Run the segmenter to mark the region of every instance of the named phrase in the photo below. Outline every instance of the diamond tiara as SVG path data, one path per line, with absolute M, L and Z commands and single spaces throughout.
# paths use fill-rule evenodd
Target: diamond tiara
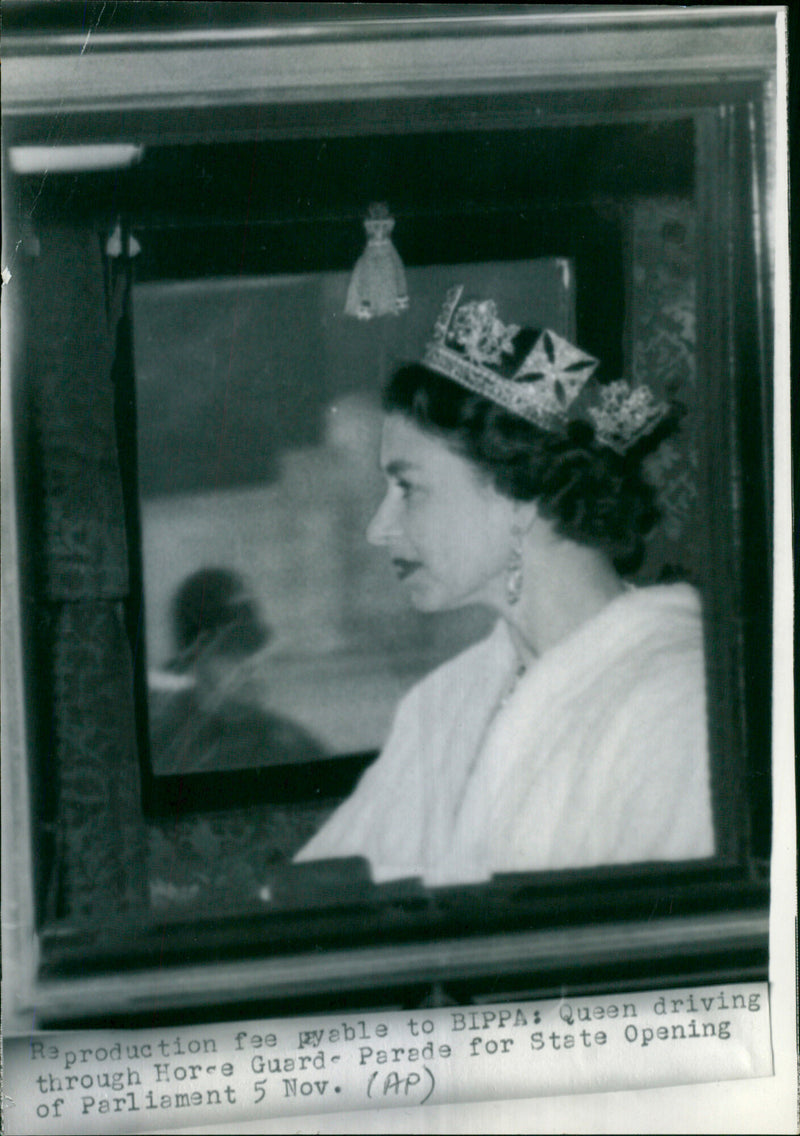
M 463 285 L 449 290 L 423 359 L 425 365 L 541 427 L 552 430 L 565 423 L 567 411 L 597 367 L 598 362 L 550 330 L 542 331 L 531 349 L 515 366 L 513 357 L 519 350 L 517 339 L 521 330 L 516 324 L 506 325 L 499 319 L 494 301 L 460 303 Z M 500 369 L 512 371 L 509 375 L 502 374 Z
M 586 413 L 576 413 L 574 405 L 598 367 L 598 361 L 550 330 L 533 333 L 514 324 L 505 324 L 500 320 L 493 300 L 461 302 L 464 286 L 455 286 L 447 294 L 430 342 L 425 346 L 424 365 L 545 430 L 563 434 L 571 420 L 586 420 Z M 599 387 L 598 405 L 589 406 L 588 413 L 594 424 L 596 441 L 622 455 L 637 441 L 651 432 L 670 410 L 666 403 L 655 402 L 649 388 L 641 384 L 633 389 L 623 379 Z

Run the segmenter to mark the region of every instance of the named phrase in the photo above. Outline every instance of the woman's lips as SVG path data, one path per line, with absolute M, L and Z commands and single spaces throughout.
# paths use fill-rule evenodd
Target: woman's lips
M 404 580 L 422 566 L 421 562 L 395 557 L 392 562 L 399 579 Z

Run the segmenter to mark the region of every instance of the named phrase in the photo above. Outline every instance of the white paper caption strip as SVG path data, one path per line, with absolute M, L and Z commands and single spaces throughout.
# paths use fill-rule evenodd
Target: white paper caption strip
M 762 983 L 462 1008 L 230 1023 L 162 1030 L 39 1034 L 5 1041 L 5 1126 L 8 1134 L 116 1133 L 358 1109 L 610 1091 L 770 1076 L 773 1072 L 768 987 Z

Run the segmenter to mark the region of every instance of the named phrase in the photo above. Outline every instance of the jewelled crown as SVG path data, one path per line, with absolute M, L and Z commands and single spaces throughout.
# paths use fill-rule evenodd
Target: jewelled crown
M 575 407 L 599 362 L 551 330 L 536 331 L 500 321 L 494 300 L 461 302 L 463 285 L 450 289 L 423 357 L 424 365 L 478 394 L 550 432 L 563 433 L 570 421 L 592 419 L 597 441 L 622 455 L 637 441 L 650 433 L 669 412 L 668 404 L 656 401 L 649 388 L 641 384 L 632 389 L 624 379 L 605 385 L 596 384 L 590 398 L 580 400 L 581 412 Z

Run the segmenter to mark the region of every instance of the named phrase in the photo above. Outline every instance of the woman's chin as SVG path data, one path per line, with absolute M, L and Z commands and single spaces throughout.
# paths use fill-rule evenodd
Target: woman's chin
M 430 597 L 412 594 L 410 597 L 411 606 L 417 611 L 423 613 L 433 613 L 442 610 L 441 606 L 430 599 Z
M 443 609 L 446 605 L 442 603 L 442 597 L 436 594 L 435 589 L 427 586 L 421 581 L 415 581 L 406 585 L 411 605 L 415 610 L 426 613 L 432 613 Z
M 445 594 L 434 588 L 420 585 L 409 587 L 409 594 L 410 602 L 414 609 L 422 613 L 435 613 L 453 610 L 464 606 L 464 601 Z

